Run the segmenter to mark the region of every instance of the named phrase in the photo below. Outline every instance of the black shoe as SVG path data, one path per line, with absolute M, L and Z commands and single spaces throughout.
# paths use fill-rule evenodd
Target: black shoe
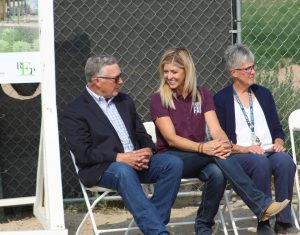
M 270 225 L 269 220 L 261 222 L 258 222 L 257 229 L 257 234 L 260 235 L 276 235 L 275 231 L 274 231 Z
M 283 235 L 281 234 L 288 235 L 300 235 L 300 230 L 295 227 L 292 223 L 288 223 L 276 222 L 275 225 L 275 232 L 279 235 Z
M 198 235 L 211 235 L 213 233 L 212 228 L 213 224 L 209 223 L 198 223 L 198 224 L 194 226 L 195 230 L 195 234 Z

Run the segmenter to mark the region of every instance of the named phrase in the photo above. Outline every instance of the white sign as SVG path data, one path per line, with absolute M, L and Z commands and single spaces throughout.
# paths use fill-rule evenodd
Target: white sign
M 40 65 L 41 58 L 40 57 L 40 34 L 38 0 L 26 0 L 24 5 L 24 3 L 20 5 L 20 2 L 15 3 L 11 1 L 3 1 L 2 7 L 0 7 L 0 84 L 15 83 L 32 83 L 41 82 Z
M 15 53 L 11 52 L 9 53 L 0 53 L 0 59 L 1 63 L 0 70 L 0 84 L 15 83 L 32 83 L 41 82 L 40 69 L 40 52 L 19 52 Z

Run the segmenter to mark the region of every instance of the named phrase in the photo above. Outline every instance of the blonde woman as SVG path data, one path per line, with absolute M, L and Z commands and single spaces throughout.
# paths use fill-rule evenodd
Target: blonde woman
M 156 125 L 157 143 L 157 148 L 159 152 L 169 153 L 182 159 L 184 165 L 183 174 L 183 178 L 188 178 L 197 177 L 205 183 L 202 196 L 202 200 L 198 210 L 195 222 L 195 230 L 197 235 L 211 235 L 215 217 L 224 191 L 227 179 L 235 190 L 254 213 L 260 221 L 268 220 L 270 216 L 279 213 L 284 207 L 288 205 L 289 200 L 285 200 L 280 203 L 276 202 L 272 202 L 271 198 L 262 193 L 245 173 L 241 167 L 235 159 L 229 157 L 231 153 L 231 145 L 225 133 L 222 129 L 217 118 L 212 97 L 208 90 L 203 87 L 197 87 L 197 83 L 195 67 L 191 54 L 185 48 L 176 48 L 168 50 L 162 55 L 159 66 L 160 74 L 160 86 L 158 90 L 151 98 L 151 116 Z M 207 127 L 213 140 L 205 142 L 205 129 Z

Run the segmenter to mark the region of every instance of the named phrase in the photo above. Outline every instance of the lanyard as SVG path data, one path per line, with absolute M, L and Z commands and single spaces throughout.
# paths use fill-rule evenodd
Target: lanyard
M 250 88 L 249 87 L 248 92 L 250 107 L 250 122 L 244 107 L 242 104 L 240 99 L 235 90 L 234 88 L 233 91 L 234 96 L 240 107 L 246 120 L 247 124 L 250 129 L 253 135 L 254 133 L 254 121 L 253 108 L 252 93 Z
M 242 104 L 240 99 L 235 90 L 234 88 L 233 91 L 234 96 L 240 107 L 246 120 L 247 124 L 251 131 L 251 139 L 252 145 L 256 145 L 261 143 L 259 138 L 256 135 L 254 131 L 254 120 L 253 109 L 252 92 L 250 88 L 249 87 L 248 92 L 250 107 L 250 122 L 245 110 L 245 109 Z

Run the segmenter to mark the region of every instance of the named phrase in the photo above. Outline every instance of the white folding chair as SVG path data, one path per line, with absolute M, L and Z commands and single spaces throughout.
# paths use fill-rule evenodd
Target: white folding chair
M 292 211 L 294 219 L 295 226 L 298 228 L 299 228 L 300 215 L 300 197 L 299 178 L 299 172 L 300 166 L 297 161 L 297 156 L 296 152 L 295 143 L 294 132 L 296 131 L 300 131 L 300 109 L 298 109 L 294 111 L 289 115 L 288 121 L 290 136 L 291 146 L 292 150 L 292 154 L 293 160 L 297 167 L 296 170 L 295 177 L 295 181 L 297 200 L 297 208 L 295 213 L 295 211 L 293 207 L 292 206 Z
M 156 143 L 157 138 L 156 140 L 155 124 L 151 121 L 143 123 L 146 130 L 149 135 L 151 135 L 153 142 Z M 185 191 L 179 191 L 177 195 L 177 197 L 199 196 L 201 196 L 201 193 L 199 189 L 195 189 L 197 190 Z M 219 217 L 219 220 L 216 220 L 217 225 L 216 228 L 217 230 L 220 223 L 222 225 L 222 229 L 221 229 L 224 233 L 225 235 L 229 235 L 228 234 L 223 214 L 220 208 L 218 213 Z M 182 187 L 182 186 L 199 184 L 200 180 L 197 178 L 191 178 L 189 179 L 182 179 L 181 182 L 181 189 Z M 191 225 L 195 223 L 194 220 L 192 221 L 185 221 L 171 222 L 167 225 L 170 226 L 187 225 Z
M 79 235 L 88 217 L 90 217 L 92 224 L 94 234 L 98 234 L 111 233 L 125 231 L 125 235 L 129 234 L 129 231 L 139 229 L 138 227 L 134 226 L 134 219 L 129 223 L 128 227 L 119 228 L 115 229 L 98 229 L 93 212 L 93 210 L 98 203 L 105 200 L 121 200 L 121 197 L 118 195 L 109 195 L 112 193 L 116 193 L 116 191 L 109 189 L 101 187 L 96 186 L 88 188 L 83 185 L 79 180 L 80 185 L 88 211 L 79 225 L 75 235 Z M 155 126 L 153 122 L 145 122 L 144 125 L 148 134 L 152 136 L 153 141 L 156 142 Z M 201 192 L 199 190 L 191 191 L 180 191 L 177 196 L 179 197 L 194 196 L 201 196 Z M 227 229 L 226 227 L 224 218 L 221 210 L 219 208 L 219 220 L 216 220 L 216 223 L 222 225 L 222 230 L 225 235 L 228 235 Z M 186 185 L 192 185 L 199 184 L 199 178 L 193 178 L 191 179 L 181 179 L 181 186 Z M 175 222 L 170 222 L 167 226 L 173 226 L 194 224 L 194 221 L 179 221 Z M 101 193 L 91 204 L 90 199 L 86 191 Z M 70 154 L 77 174 L 79 169 L 77 167 L 74 154 L 70 150 Z M 152 196 L 153 189 L 153 185 L 150 184 L 151 192 L 147 194 L 148 198 Z M 149 185 L 142 185 L 144 189 Z
M 235 235 L 239 235 L 238 231 L 251 231 L 256 230 L 256 227 L 252 226 L 241 226 L 237 223 L 239 222 L 247 220 L 257 220 L 257 218 L 252 211 L 248 210 L 249 211 L 249 215 L 240 215 L 240 213 L 236 214 L 233 208 L 234 207 L 238 208 L 237 207 L 241 208 L 241 207 L 245 206 L 245 204 L 242 200 L 238 200 L 234 201 L 232 197 L 238 197 L 232 188 L 229 185 L 229 189 L 226 189 L 223 197 L 224 201 L 224 204 L 222 209 L 223 215 L 227 210 L 230 222 L 232 227 L 227 230 L 229 231 L 233 231 Z
M 88 217 L 90 217 L 92 223 L 93 231 L 95 235 L 107 233 L 111 233 L 125 231 L 125 235 L 127 235 L 130 230 L 135 230 L 140 228 L 136 227 L 132 227 L 134 220 L 133 220 L 129 223 L 128 227 L 119 228 L 115 229 L 98 229 L 97 226 L 93 212 L 93 210 L 98 203 L 105 200 L 121 200 L 121 197 L 117 195 L 110 195 L 111 193 L 115 193 L 116 191 L 109 189 L 101 187 L 96 186 L 88 188 L 83 185 L 79 179 L 80 187 L 81 187 L 85 202 L 88 210 L 86 214 L 78 227 L 77 231 L 76 231 L 75 235 L 79 235 Z M 86 191 L 101 193 L 92 203 L 91 205 L 90 200 L 90 199 Z M 70 153 L 74 166 L 76 170 L 76 173 L 78 173 L 78 168 L 76 164 L 74 155 L 70 150 Z

